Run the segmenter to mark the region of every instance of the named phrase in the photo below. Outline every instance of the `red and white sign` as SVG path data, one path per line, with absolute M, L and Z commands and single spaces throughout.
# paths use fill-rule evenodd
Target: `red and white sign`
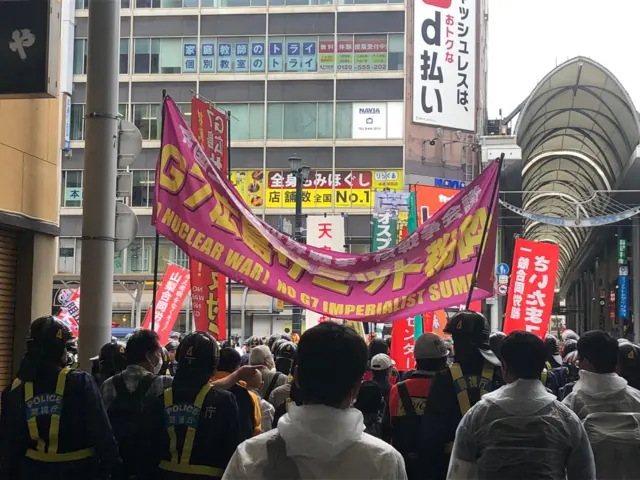
M 345 234 L 344 225 L 345 221 L 342 215 L 329 215 L 325 216 L 315 215 L 309 215 L 307 218 L 307 244 L 316 247 L 328 250 L 344 252 Z M 307 310 L 305 318 L 306 330 L 322 322 L 336 320 L 331 317 Z
M 531 332 L 543 339 L 546 335 L 552 311 L 559 256 L 559 246 L 554 244 L 530 241 L 518 238 L 515 244 L 515 250 L 513 264 L 514 271 L 512 275 L 506 312 L 504 332 L 508 334 L 514 331 L 519 330 Z
M 58 293 L 58 301 L 60 302 L 61 306 L 60 310 L 56 316 L 56 318 L 60 320 L 68 326 L 75 337 L 78 337 L 79 329 L 80 288 L 72 290 L 64 290 Z
M 192 299 L 192 307 L 196 330 L 209 332 L 215 339 L 227 339 L 226 324 L 226 277 L 195 260 L 190 260 Z M 191 127 L 206 156 L 221 170 L 226 174 L 228 173 L 228 144 L 227 119 L 225 114 L 194 96 L 192 103 Z
M 185 299 L 188 293 L 188 289 L 190 280 L 190 275 L 188 270 L 179 266 L 174 264 L 170 264 L 164 273 L 162 282 L 157 292 L 154 330 L 158 334 L 161 345 L 165 345 L 168 341 Z M 148 309 L 142 328 L 147 329 L 151 329 L 152 312 L 152 308 Z
M 414 318 L 411 317 L 407 319 L 397 320 L 392 323 L 392 339 L 390 357 L 395 363 L 396 368 L 400 371 L 407 371 L 413 369 L 415 365 L 414 352 L 415 339 L 414 338 Z

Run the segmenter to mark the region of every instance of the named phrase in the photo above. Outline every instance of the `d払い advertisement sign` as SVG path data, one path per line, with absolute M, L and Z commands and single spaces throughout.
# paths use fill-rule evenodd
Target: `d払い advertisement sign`
M 504 330 L 506 334 L 519 330 L 531 332 L 543 339 L 547 332 L 553 306 L 559 257 L 559 245 L 532 241 L 516 238 L 514 257 L 512 265 L 512 273 L 505 316 Z
M 338 208 L 373 208 L 376 191 L 399 191 L 403 189 L 403 179 L 402 170 L 337 170 L 310 170 L 309 179 L 303 184 L 302 203 L 304 209 L 317 208 L 321 209 Z M 232 181 L 244 201 L 253 208 L 277 209 L 282 208 L 295 209 L 296 177 L 286 170 L 266 170 L 266 180 L 263 170 L 241 170 L 232 172 Z
M 233 184 L 207 159 L 172 98 L 167 96 L 164 102 L 163 141 L 157 169 L 155 230 L 170 240 L 193 258 L 251 289 L 326 316 L 348 320 L 385 322 L 417 315 L 428 309 L 435 310 L 461 304 L 469 294 L 474 272 L 477 266 L 478 276 L 471 295 L 473 300 L 481 300 L 493 295 L 492 273 L 495 261 L 498 162 L 491 163 L 474 182 L 393 248 L 381 252 L 359 255 L 328 250 L 300 243 L 258 218 L 235 190 Z
M 476 23 L 477 13 L 475 0 L 414 0 L 413 103 L 413 123 L 437 126 L 466 131 L 475 131 L 476 109 Z

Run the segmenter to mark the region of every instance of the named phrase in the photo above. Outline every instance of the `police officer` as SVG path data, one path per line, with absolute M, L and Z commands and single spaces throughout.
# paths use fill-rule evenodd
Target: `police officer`
M 288 376 L 292 371 L 292 364 L 297 350 L 297 346 L 293 342 L 285 341 L 279 345 L 278 349 L 275 353 L 275 366 L 277 371 L 282 373 Z
M 178 368 L 171 387 L 165 390 L 148 408 L 146 423 L 149 427 L 146 457 L 150 462 L 149 468 L 150 478 L 159 479 L 215 478 L 221 478 L 228 463 L 240 441 L 238 407 L 234 395 L 213 386 L 208 382 L 216 371 L 219 359 L 219 348 L 217 342 L 207 333 L 198 332 L 187 335 L 177 350 Z
M 96 376 L 99 384 L 119 373 L 126 369 L 127 365 L 127 361 L 125 355 L 125 346 L 117 342 L 111 342 L 104 345 L 100 350 L 98 358 L 98 371 Z
M 26 353 L 20 365 L 17 377 L 11 386 L 3 392 L 0 422 L 0 479 L 86 479 L 105 478 L 118 470 L 118 455 L 117 446 L 94 378 L 88 373 L 66 367 L 67 355 L 66 345 L 74 336 L 65 324 L 51 316 L 37 318 L 31 325 L 27 340 Z
M 421 427 L 420 450 L 426 463 L 423 468 L 426 479 L 442 480 L 446 478 L 449 461 L 457 427 L 464 414 L 479 401 L 483 394 L 492 391 L 503 384 L 500 372 L 500 361 L 492 351 L 489 343 L 490 327 L 486 318 L 478 312 L 464 311 L 456 314 L 449 320 L 444 330 L 445 333 L 452 335 L 455 352 L 454 363 L 434 378 L 428 397 Z

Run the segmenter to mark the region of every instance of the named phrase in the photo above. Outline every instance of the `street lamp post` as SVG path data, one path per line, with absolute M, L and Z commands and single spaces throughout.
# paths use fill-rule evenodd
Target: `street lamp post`
M 299 242 L 302 242 L 304 238 L 302 234 L 302 205 L 303 185 L 309 177 L 310 171 L 310 167 L 302 164 L 302 159 L 296 156 L 289 158 L 291 173 L 296 178 L 296 192 L 295 199 L 296 201 L 295 216 L 294 239 Z M 302 308 L 294 305 L 292 315 L 292 332 L 300 334 L 302 329 Z

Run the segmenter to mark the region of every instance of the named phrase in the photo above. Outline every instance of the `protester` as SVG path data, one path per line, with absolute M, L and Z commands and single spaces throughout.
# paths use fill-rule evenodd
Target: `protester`
M 64 367 L 68 358 L 66 345 L 74 336 L 64 323 L 51 316 L 37 318 L 30 326 L 26 344 L 26 353 L 20 364 L 16 380 L 2 394 L 0 424 L 0 478 L 15 480 L 45 479 L 49 480 L 94 479 L 100 476 L 119 473 L 118 449 L 95 381 L 89 373 Z
M 293 380 L 293 376 L 292 374 L 296 365 L 296 361 L 295 357 L 292 363 L 291 374 L 287 378 L 287 382 L 283 385 L 276 388 L 272 391 L 268 399 L 269 403 L 274 406 L 277 411 L 280 406 L 290 400 L 290 396 L 292 388 Z
M 120 344 L 112 342 L 109 342 L 102 347 L 97 358 L 98 370 L 94 376 L 100 385 L 110 378 L 126 369 L 127 363 L 124 346 Z
M 405 479 L 404 463 L 400 454 L 385 442 L 365 433 L 362 414 L 350 406 L 356 400 L 362 377 L 367 367 L 367 348 L 363 339 L 350 328 L 331 322 L 326 322 L 305 331 L 298 345 L 298 363 L 293 375 L 302 395 L 302 407 L 290 404 L 289 411 L 278 423 L 278 428 L 240 444 L 222 478 L 235 480 L 265 478 L 282 479 L 307 478 L 330 479 Z
M 615 373 L 618 363 L 618 342 L 606 332 L 600 331 L 591 331 L 584 334 L 578 342 L 578 355 L 581 369 L 580 378 L 575 385 L 572 393 L 565 398 L 563 403 L 573 410 L 582 420 L 592 413 L 601 412 L 640 413 L 640 391 L 629 386 L 627 381 Z
M 257 369 L 252 376 L 246 381 L 246 387 L 251 395 L 254 402 L 258 404 L 260 412 L 261 424 L 261 434 L 272 429 L 273 421 L 275 413 L 275 408 L 267 401 L 260 397 L 260 392 L 264 383 L 261 372 Z
M 364 432 L 378 438 L 382 438 L 382 416 L 385 403 L 382 391 L 378 383 L 372 380 L 363 382 L 359 390 L 357 398 L 354 407 L 362 413 L 365 427 Z
M 579 378 L 579 368 L 578 353 L 576 349 L 565 356 L 563 362 L 567 370 L 567 375 L 566 382 L 563 386 L 559 388 L 557 395 L 558 400 L 562 401 L 572 392 L 575 385 Z
M 235 396 L 239 413 L 239 418 L 240 440 L 242 441 L 255 435 L 261 433 L 262 418 L 260 405 L 256 398 L 250 394 L 248 390 L 238 382 L 227 389 Z M 236 372 L 240 366 L 241 360 L 241 356 L 235 349 L 226 347 L 220 351 L 220 356 L 217 370 L 211 379 L 212 383 L 226 378 L 234 372 Z
M 368 367 L 363 378 L 364 381 L 371 380 L 373 379 L 373 372 L 371 368 L 371 361 L 377 354 L 384 354 L 389 356 L 390 352 L 387 342 L 380 338 L 374 337 L 368 345 L 368 354 L 369 358 Z M 393 385 L 396 384 L 399 379 L 400 375 L 398 371 L 395 367 L 392 367 L 391 374 L 389 378 L 389 383 Z
M 393 366 L 391 358 L 387 355 L 382 353 L 376 355 L 371 359 L 370 366 L 373 376 L 372 381 L 378 385 L 382 394 L 385 404 L 388 403 L 389 395 L 392 385 L 390 381 Z
M 594 457 L 584 428 L 577 417 L 544 388 L 539 379 L 547 357 L 545 343 L 534 334 L 527 332 L 513 332 L 504 341 L 501 352 L 503 362 L 502 373 L 507 385 L 486 395 L 465 414 L 457 430 L 453 452 L 447 478 L 451 480 L 483 479 L 500 480 L 510 480 L 523 478 L 542 479 L 595 480 Z
M 279 386 L 284 385 L 287 381 L 287 376 L 274 370 L 275 366 L 273 355 L 267 346 L 260 345 L 253 348 L 250 357 L 250 365 L 259 367 L 264 383 L 260 393 L 261 398 L 265 398 L 268 399 L 272 391 Z
M 491 350 L 489 343 L 489 323 L 483 315 L 476 312 L 465 311 L 455 314 L 448 322 L 444 331 L 452 336 L 455 350 L 455 361 L 450 368 L 438 374 L 434 379 L 427 399 L 425 413 L 421 424 L 420 447 L 420 459 L 423 463 L 424 479 L 442 480 L 446 477 L 450 454 L 457 426 L 465 413 L 480 400 L 481 396 L 500 387 L 502 383 L 499 360 Z
M 448 351 L 442 339 L 434 333 L 424 333 L 415 341 L 414 353 L 417 369 L 408 373 L 406 379 L 391 388 L 389 399 L 384 416 L 382 428 L 382 438 L 389 442 L 403 455 L 409 480 L 422 478 L 421 467 L 419 459 L 419 451 L 421 424 L 433 379 L 437 374 L 447 368 Z

